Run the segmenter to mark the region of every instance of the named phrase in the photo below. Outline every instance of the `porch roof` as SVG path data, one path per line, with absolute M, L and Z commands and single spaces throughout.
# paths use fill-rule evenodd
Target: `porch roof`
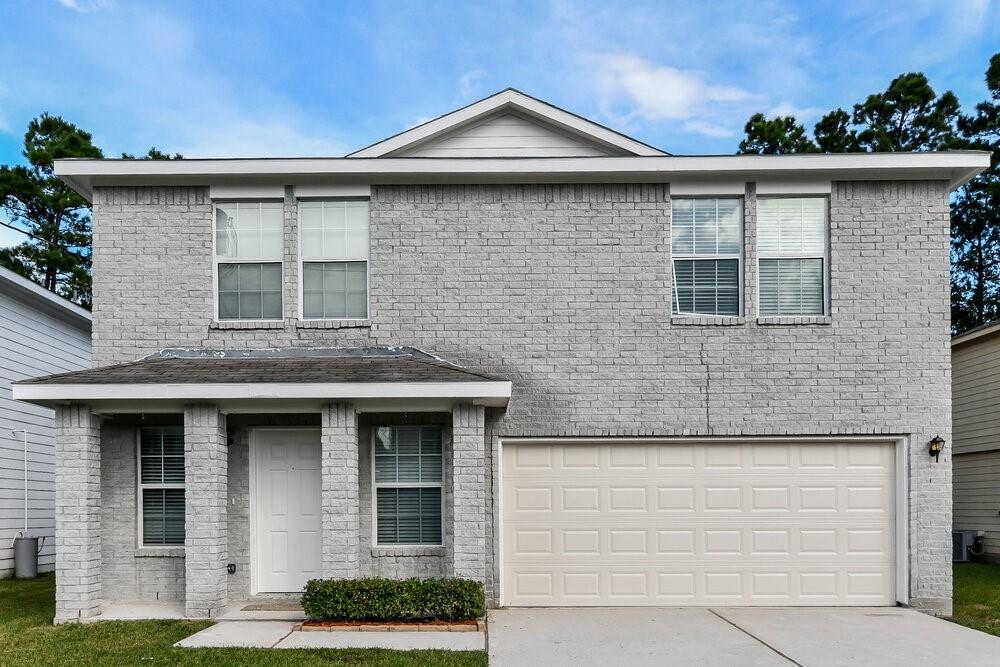
M 209 350 L 166 350 L 134 362 L 39 377 L 13 383 L 13 398 L 49 407 L 71 401 L 86 402 L 99 409 L 167 411 L 192 401 L 213 401 L 233 411 L 312 409 L 332 400 L 349 400 L 361 408 L 440 409 L 444 403 L 466 401 L 489 406 L 506 406 L 511 393 L 511 382 L 475 372 L 415 348 L 403 347 L 348 348 L 241 351 Z

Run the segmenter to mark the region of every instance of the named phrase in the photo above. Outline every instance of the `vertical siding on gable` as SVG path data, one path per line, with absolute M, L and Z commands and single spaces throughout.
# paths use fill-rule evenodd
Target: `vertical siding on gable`
M 54 414 L 52 410 L 12 400 L 11 382 L 32 377 L 90 367 L 91 360 L 89 332 L 11 296 L 0 292 L 0 578 L 13 571 L 12 539 L 23 529 L 23 433 L 12 434 L 10 429 L 27 429 L 29 455 L 29 534 L 45 538 L 39 560 L 40 571 L 51 571 L 54 567 Z

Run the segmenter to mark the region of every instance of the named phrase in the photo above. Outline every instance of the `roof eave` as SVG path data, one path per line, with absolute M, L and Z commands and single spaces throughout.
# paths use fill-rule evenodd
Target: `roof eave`
M 989 166 L 988 151 L 944 151 L 921 153 L 820 154 L 764 156 L 756 155 L 548 158 L 281 158 L 259 159 L 196 159 L 169 161 L 101 160 L 77 159 L 55 161 L 56 174 L 83 196 L 91 199 L 94 186 L 132 185 L 297 184 L 323 183 L 408 184 L 515 184 L 671 182 L 681 179 L 705 179 L 758 181 L 762 179 L 889 180 L 945 180 L 955 189 Z
M 326 383 L 172 383 L 168 384 L 124 383 L 111 384 L 89 383 L 16 383 L 12 385 L 13 399 L 47 407 L 73 402 L 95 404 L 112 402 L 116 404 L 189 401 L 205 400 L 214 402 L 260 400 L 295 402 L 308 401 L 409 401 L 417 399 L 431 399 L 464 402 L 493 407 L 505 407 L 511 397 L 512 383 L 508 381 L 484 380 L 448 382 L 358 382 Z

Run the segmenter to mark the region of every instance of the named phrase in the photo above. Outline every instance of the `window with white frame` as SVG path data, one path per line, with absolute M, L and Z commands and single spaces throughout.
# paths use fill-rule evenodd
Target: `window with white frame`
M 369 206 L 368 200 L 330 200 L 314 201 L 299 201 L 302 271 L 302 318 L 307 319 L 364 319 L 368 317 Z
M 802 198 L 760 198 L 757 202 L 757 231 L 759 302 L 759 313 L 763 316 L 825 315 L 825 287 L 827 240 L 826 199 L 818 197 Z
M 217 203 L 215 209 L 215 247 L 217 282 L 217 316 L 219 320 L 282 320 L 283 203 L 266 201 Z
M 676 315 L 708 315 L 737 316 L 741 314 L 741 200 L 737 198 L 681 198 L 672 200 L 671 251 L 673 286 L 672 313 Z
M 183 546 L 185 542 L 185 479 L 183 427 L 168 427 L 144 428 L 139 430 L 138 453 L 139 544 L 146 547 Z
M 379 426 L 374 429 L 373 446 L 373 471 L 375 494 L 375 544 L 380 545 L 442 545 L 443 481 L 442 428 L 438 426 Z

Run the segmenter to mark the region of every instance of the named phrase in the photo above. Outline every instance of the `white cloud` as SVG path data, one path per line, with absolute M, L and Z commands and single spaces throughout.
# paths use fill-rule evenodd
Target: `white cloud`
M 85 13 L 108 8 L 113 5 L 112 0 L 57 0 L 57 3 L 68 9 L 81 13 Z
M 702 113 L 707 107 L 745 102 L 754 98 L 751 93 L 739 87 L 712 84 L 695 72 L 664 65 L 656 65 L 634 55 L 623 54 L 608 56 L 601 59 L 599 76 L 601 87 L 605 94 L 620 99 L 627 99 L 633 107 L 635 115 L 650 121 L 671 120 L 686 120 Z
M 766 112 L 767 117 L 786 116 L 791 116 L 800 122 L 817 118 L 823 114 L 825 110 L 815 106 L 800 107 L 786 101 L 783 101 L 769 108 Z
M 474 98 L 482 96 L 481 89 L 481 85 L 487 74 L 486 69 L 478 68 L 469 71 L 462 74 L 459 80 L 459 94 L 464 99 Z

